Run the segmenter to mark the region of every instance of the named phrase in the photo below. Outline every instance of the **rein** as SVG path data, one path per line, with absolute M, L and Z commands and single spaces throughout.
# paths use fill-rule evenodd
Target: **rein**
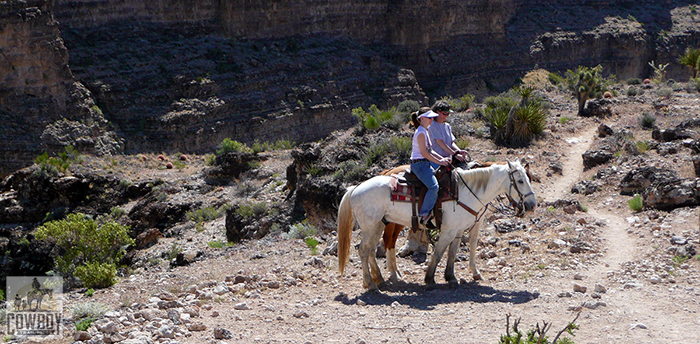
M 508 162 L 509 170 L 509 177 L 510 181 L 509 190 L 506 196 L 509 200 L 511 204 L 510 206 L 518 210 L 514 213 L 517 215 L 524 213 L 524 198 L 534 193 L 534 190 L 524 195 L 519 189 L 513 176 L 518 170 L 512 170 L 512 166 L 510 162 Z M 458 205 L 476 217 L 475 223 L 478 222 L 487 210 L 489 205 L 500 212 L 507 215 L 511 215 L 511 213 L 505 209 L 507 208 L 498 197 L 500 206 L 496 206 L 491 203 L 484 204 L 462 177 L 461 174 L 457 173 L 460 180 L 476 199 L 481 203 L 482 207 L 479 211 L 476 211 L 465 204 L 458 199 L 455 201 Z M 514 188 L 520 199 L 518 203 L 510 197 L 510 191 Z

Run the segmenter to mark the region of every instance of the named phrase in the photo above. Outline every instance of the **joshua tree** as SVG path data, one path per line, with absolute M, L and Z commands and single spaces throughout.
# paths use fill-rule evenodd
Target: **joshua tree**
M 567 78 L 568 88 L 572 91 L 578 102 L 578 115 L 581 116 L 584 110 L 586 101 L 592 98 L 599 98 L 605 91 L 605 79 L 601 76 L 602 66 L 600 65 L 592 68 L 583 66 L 579 66 L 575 71 L 567 70 Z
M 697 77 L 698 70 L 700 69 L 700 48 L 694 48 L 688 47 L 683 55 L 678 58 L 678 62 L 683 65 L 689 66 L 693 73 L 693 78 Z

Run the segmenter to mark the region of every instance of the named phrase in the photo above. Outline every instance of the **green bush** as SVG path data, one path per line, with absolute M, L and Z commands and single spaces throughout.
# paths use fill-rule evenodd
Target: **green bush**
M 656 117 L 646 112 L 642 112 L 644 113 L 639 117 L 639 124 L 642 128 L 649 129 L 653 128 L 655 126 L 656 118 Z
M 304 240 L 309 237 L 313 237 L 317 235 L 317 229 L 306 220 L 292 225 L 291 225 L 287 234 L 286 237 L 290 239 L 300 239 Z
M 641 211 L 643 208 L 643 201 L 642 197 L 638 194 L 635 194 L 633 198 L 628 201 L 628 205 L 632 211 L 637 212 Z
M 461 97 L 457 98 L 453 98 L 450 96 L 446 96 L 440 99 L 447 102 L 453 110 L 458 112 L 465 111 L 469 109 L 473 103 L 475 96 L 471 94 L 466 94 Z
M 567 337 L 560 338 L 563 333 L 566 332 L 573 337 L 575 336 L 574 331 L 579 327 L 574 323 L 580 314 L 579 312 L 574 319 L 566 325 L 566 327 L 559 332 L 554 339 L 550 342 L 546 334 L 551 328 L 552 324 L 543 321 L 541 328 L 538 322 L 535 327 L 528 330 L 525 336 L 518 328 L 521 318 L 515 320 L 512 327 L 510 325 L 510 314 L 506 315 L 506 334 L 500 337 L 499 344 L 574 344 L 573 340 Z
M 240 142 L 233 140 L 229 138 L 225 138 L 221 143 L 217 149 L 216 154 L 220 156 L 229 153 L 253 153 L 253 150 L 246 145 Z
M 265 202 L 255 202 L 251 203 L 246 203 L 239 205 L 239 209 L 236 209 L 236 213 L 245 218 L 257 218 L 261 216 L 267 212 L 267 206 Z
M 420 107 L 420 105 L 417 101 L 411 100 L 407 100 L 402 102 L 397 106 L 397 112 L 404 114 L 409 114 L 413 112 L 418 111 Z
M 700 68 L 700 48 L 687 47 L 685 53 L 678 58 L 678 62 L 683 65 L 690 67 L 692 74 L 692 78 L 697 77 L 698 71 Z
M 106 288 L 112 286 L 117 282 L 116 271 L 116 265 L 111 263 L 89 262 L 75 268 L 74 275 L 80 279 L 86 287 L 95 288 Z
M 87 331 L 90 327 L 94 320 L 93 318 L 84 318 L 78 321 L 75 325 L 76 331 Z
M 306 244 L 310 249 L 311 250 L 311 254 L 314 255 L 318 254 L 318 250 L 317 246 L 319 243 L 319 241 L 312 237 L 306 237 L 304 240 Z
M 124 255 L 126 245 L 134 245 L 134 240 L 128 236 L 128 227 L 111 221 L 98 225 L 94 220 L 83 214 L 69 214 L 65 219 L 50 221 L 38 228 L 36 232 L 36 238 L 40 240 L 45 239 L 55 241 L 57 246 L 63 250 L 63 254 L 57 257 L 55 261 L 56 267 L 59 272 L 66 275 L 73 275 L 80 278 L 86 278 L 83 282 L 89 287 L 94 286 L 88 284 L 97 283 L 96 287 L 104 287 L 107 282 L 113 281 L 116 274 L 116 264 Z
M 363 164 L 359 164 L 355 161 L 348 160 L 341 163 L 333 174 L 333 178 L 345 182 L 354 182 L 361 181 L 365 179 L 364 174 L 368 167 Z
M 211 206 L 190 211 L 186 213 L 186 218 L 196 223 L 205 222 L 217 219 L 224 215 L 226 211 L 231 205 L 227 204 L 218 208 Z

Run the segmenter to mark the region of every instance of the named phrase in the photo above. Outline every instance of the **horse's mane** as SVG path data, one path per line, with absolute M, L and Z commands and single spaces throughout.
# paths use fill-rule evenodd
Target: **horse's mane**
M 467 170 L 460 169 L 456 170 L 460 175 L 464 181 L 474 192 L 478 192 L 486 189 L 494 169 L 498 165 L 502 165 L 502 163 L 488 162 L 478 167 Z

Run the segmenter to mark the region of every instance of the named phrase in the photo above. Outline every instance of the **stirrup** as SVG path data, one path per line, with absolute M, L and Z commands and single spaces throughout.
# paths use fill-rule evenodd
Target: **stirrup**
M 427 219 L 426 219 L 421 216 L 420 219 L 420 225 L 424 226 L 427 228 L 432 230 L 437 228 L 436 227 L 432 221 L 434 218 L 431 213 L 428 217 Z

